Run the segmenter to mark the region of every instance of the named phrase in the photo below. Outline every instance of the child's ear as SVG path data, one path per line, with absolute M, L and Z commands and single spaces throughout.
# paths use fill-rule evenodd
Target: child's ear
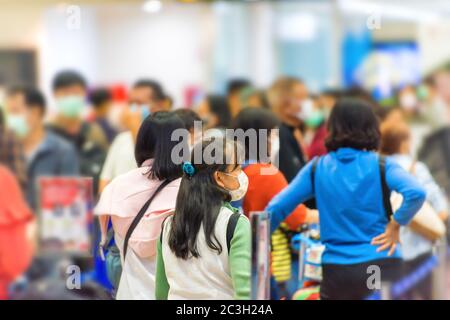
M 221 179 L 220 175 L 218 171 L 214 172 L 214 178 L 216 182 L 220 187 L 225 188 L 225 186 Z

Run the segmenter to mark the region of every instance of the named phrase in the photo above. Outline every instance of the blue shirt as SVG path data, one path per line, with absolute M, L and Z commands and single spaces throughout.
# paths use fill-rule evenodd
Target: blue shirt
M 30 206 L 34 210 L 38 209 L 37 206 L 37 181 L 40 176 L 75 176 L 79 174 L 79 163 L 78 156 L 74 147 L 69 143 L 50 131 L 47 131 L 44 139 L 28 160 L 28 166 L 27 170 L 29 182 L 26 192 L 27 200 Z
M 308 163 L 297 175 L 288 187 L 271 200 L 267 208 L 271 215 L 271 227 L 273 231 L 293 210 L 297 205 L 314 196 L 319 210 L 321 239 L 326 248 L 322 257 L 322 264 L 352 264 L 387 258 L 388 251 L 376 252 L 377 247 L 371 244 L 372 238 L 384 233 L 388 220 L 383 205 L 378 156 L 375 152 L 362 151 L 349 148 L 341 148 L 320 158 L 315 171 L 315 190 L 312 189 L 311 174 L 312 162 Z M 426 194 L 415 178 L 408 173 L 391 159 L 386 158 L 386 182 L 390 189 L 402 194 L 404 200 L 400 208 L 394 213 L 393 217 L 400 225 L 406 225 L 423 204 Z M 400 253 L 397 249 L 392 257 L 400 258 Z

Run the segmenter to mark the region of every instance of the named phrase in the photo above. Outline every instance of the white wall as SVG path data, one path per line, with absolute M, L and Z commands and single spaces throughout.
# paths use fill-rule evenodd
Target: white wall
M 82 73 L 89 82 L 97 81 L 98 77 L 98 59 L 100 58 L 98 54 L 98 39 L 96 15 L 96 11 L 88 7 L 84 7 L 81 12 L 79 29 L 73 29 L 68 25 L 70 16 L 64 5 L 56 8 L 46 10 L 43 15 L 43 29 L 42 34 L 39 38 L 38 46 L 40 50 L 40 79 L 41 85 L 45 92 L 51 97 L 51 83 L 54 76 L 57 72 L 67 69 L 73 69 Z
M 23 6 L 13 6 L 2 4 L 0 12 L 0 48 L 29 48 L 36 49 L 38 40 L 41 22 L 41 10 L 35 7 Z
M 426 73 L 441 65 L 450 61 L 450 21 L 441 21 L 438 23 L 432 23 L 420 25 L 418 29 L 417 41 L 420 47 L 422 58 L 422 64 L 421 69 Z
M 81 30 L 71 30 L 67 26 L 68 15 L 63 5 L 46 10 L 41 6 L 25 6 L 17 4 L 2 8 L 0 15 L 0 47 L 16 47 L 37 48 L 39 59 L 39 80 L 46 92 L 50 92 L 51 79 L 57 71 L 66 68 L 74 68 L 83 72 L 93 85 L 122 83 L 129 85 L 140 77 L 150 77 L 160 80 L 180 106 L 183 102 L 183 92 L 186 87 L 194 85 L 210 90 L 217 89 L 217 78 L 222 82 L 228 77 L 242 75 L 251 78 L 257 85 L 267 86 L 277 74 L 277 52 L 275 47 L 274 32 L 276 21 L 272 4 L 268 2 L 257 2 L 246 5 L 217 3 L 213 6 L 208 4 L 183 5 L 165 2 L 161 11 L 155 14 L 145 13 L 137 3 L 124 5 L 83 5 L 81 15 Z M 440 21 L 434 24 L 423 23 L 418 26 L 417 39 L 422 51 L 423 61 L 422 70 L 426 71 L 450 58 L 450 22 Z M 339 44 L 334 42 L 331 67 L 338 80 L 339 69 Z M 335 42 L 340 32 L 335 30 L 331 40 Z M 339 28 L 339 23 L 334 23 L 335 27 Z
M 99 83 L 111 83 L 124 82 L 129 85 L 133 83 L 137 78 L 147 77 L 159 80 L 174 98 L 177 105 L 183 104 L 183 92 L 186 87 L 194 85 L 208 87 L 209 66 L 211 62 L 211 41 L 214 37 L 214 27 L 210 7 L 203 5 L 193 6 L 164 6 L 160 13 L 154 14 L 144 12 L 138 7 L 116 7 L 107 11 L 97 10 L 98 33 L 97 44 L 99 58 L 97 62 L 98 77 L 96 78 Z

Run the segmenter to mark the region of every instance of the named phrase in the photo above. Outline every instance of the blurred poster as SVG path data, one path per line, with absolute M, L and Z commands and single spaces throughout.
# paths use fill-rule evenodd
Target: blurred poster
M 38 181 L 39 221 L 39 252 L 43 254 L 59 254 L 90 255 L 91 251 L 91 241 L 90 230 L 93 218 L 93 182 L 92 178 L 67 177 L 40 177 Z
M 390 97 L 393 93 L 395 88 L 397 88 L 412 84 L 416 84 L 421 80 L 420 57 L 418 46 L 412 42 L 387 42 L 385 43 L 376 43 L 369 54 L 356 71 L 355 77 L 358 84 L 374 93 L 376 99 L 382 99 Z
M 270 220 L 267 212 L 251 212 L 250 216 L 252 228 L 252 287 L 251 298 L 255 300 L 270 300 L 270 264 L 269 260 L 270 248 Z

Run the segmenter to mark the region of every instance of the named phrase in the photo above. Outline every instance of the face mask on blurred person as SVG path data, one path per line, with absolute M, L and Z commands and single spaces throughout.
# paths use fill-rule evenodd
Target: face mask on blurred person
M 239 187 L 236 189 L 232 190 L 228 190 L 230 194 L 231 198 L 231 201 L 237 201 L 242 199 L 245 195 L 247 191 L 248 187 L 248 178 L 244 171 L 242 171 L 236 176 L 226 173 L 223 174 L 233 177 L 237 179 L 239 183 Z
M 125 129 L 122 122 L 122 119 L 124 108 L 123 106 L 113 105 L 115 106 L 112 106 L 107 115 L 107 119 L 110 124 L 117 130 L 121 131 Z
M 29 130 L 29 128 L 25 118 L 23 115 L 8 115 L 7 120 L 7 127 L 15 133 L 19 138 L 23 138 L 24 137 L 28 134 Z
M 312 128 L 316 128 L 320 126 L 323 122 L 325 118 L 325 117 L 324 113 L 320 110 L 315 110 L 305 118 L 305 123 L 308 127 Z
M 59 98 L 56 102 L 57 107 L 59 112 L 63 115 L 69 118 L 75 118 L 79 117 L 82 113 L 85 105 L 85 101 L 83 97 L 74 95 L 75 96 L 69 96 L 61 98 Z
M 308 98 L 301 101 L 300 110 L 297 115 L 297 118 L 301 120 L 305 120 L 306 119 L 311 115 L 314 110 L 314 104 L 313 100 Z
M 417 105 L 417 99 L 416 95 L 412 93 L 407 93 L 409 94 L 404 94 L 400 99 L 400 103 L 403 108 L 407 110 L 414 110 Z
M 145 104 L 137 105 L 139 104 L 132 104 L 130 108 L 131 111 L 134 112 L 140 112 L 141 120 L 142 121 L 143 121 L 151 114 L 149 106 Z
M 417 95 L 419 99 L 419 100 L 424 101 L 428 99 L 429 97 L 429 89 L 424 85 L 422 85 L 418 87 L 417 91 Z

